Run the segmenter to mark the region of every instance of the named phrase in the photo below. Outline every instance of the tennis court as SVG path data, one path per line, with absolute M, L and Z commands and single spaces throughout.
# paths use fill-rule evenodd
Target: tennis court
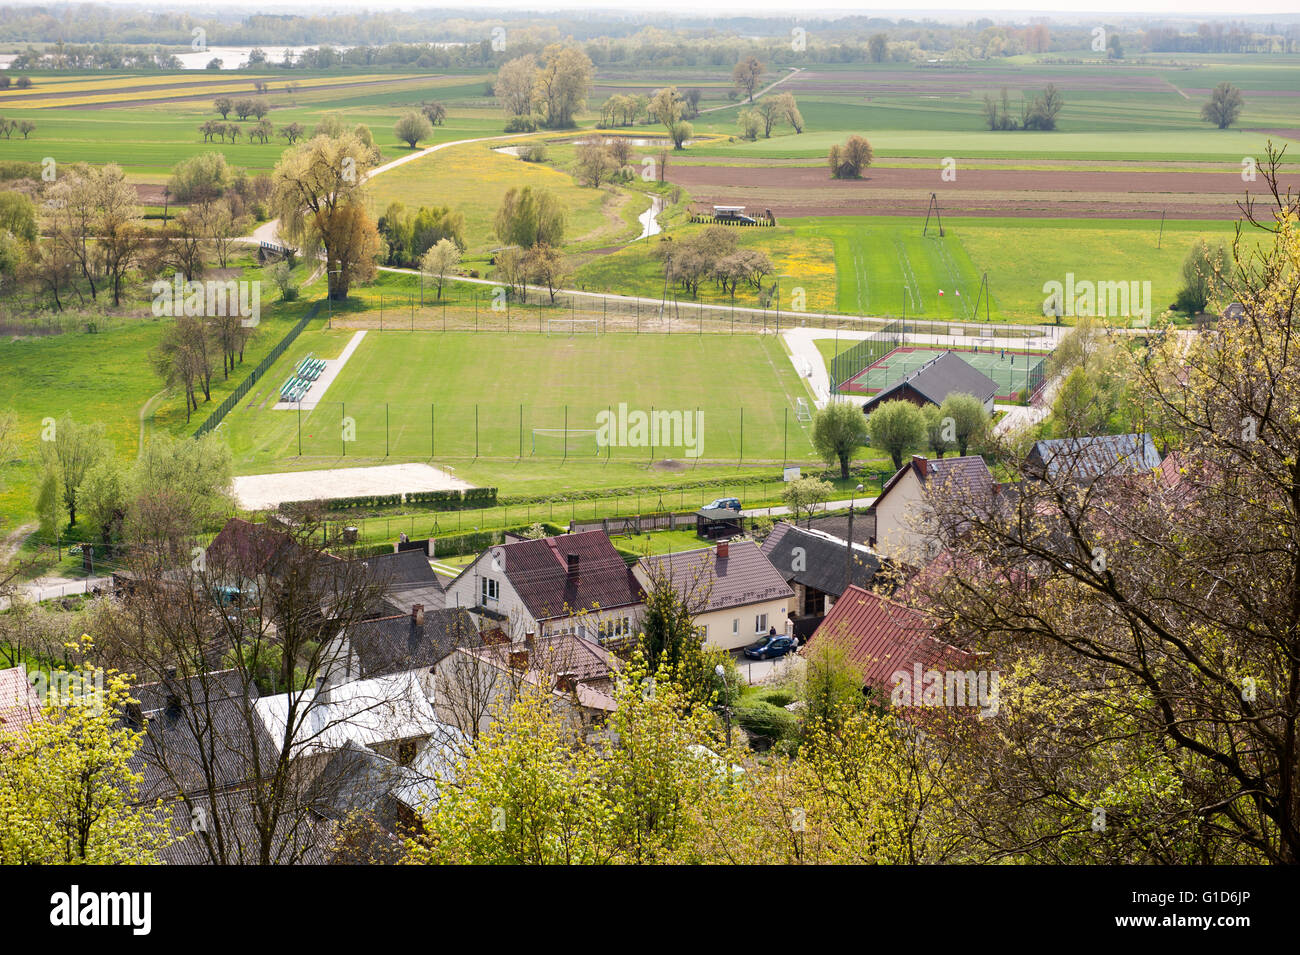
M 995 381 L 999 388 L 996 401 L 1014 401 L 1021 390 L 1037 391 L 1043 380 L 1043 361 L 1048 353 L 1040 351 L 982 348 L 962 348 L 936 349 L 901 346 L 890 351 L 842 383 L 839 389 L 842 393 L 874 394 L 895 383 L 947 351 L 952 351 L 973 367 Z

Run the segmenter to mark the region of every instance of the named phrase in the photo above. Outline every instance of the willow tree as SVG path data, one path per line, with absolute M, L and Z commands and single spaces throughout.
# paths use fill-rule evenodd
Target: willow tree
M 379 243 L 376 227 L 364 203 L 363 181 L 374 160 L 374 151 L 354 132 L 342 132 L 336 136 L 318 135 L 288 151 L 278 162 L 273 173 L 272 207 L 280 222 L 280 231 L 308 256 L 324 254 L 330 299 L 337 301 L 346 298 L 352 282 L 371 280 L 375 273 L 375 256 Z

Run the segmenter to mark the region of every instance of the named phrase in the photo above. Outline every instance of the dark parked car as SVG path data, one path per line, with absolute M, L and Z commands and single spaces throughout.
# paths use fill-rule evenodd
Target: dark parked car
M 744 655 L 749 658 L 759 660 L 773 658 L 778 658 L 796 649 L 798 644 L 797 639 L 781 635 L 769 635 L 744 649 Z
M 736 498 L 721 498 L 713 501 L 705 510 L 722 509 L 729 509 L 738 512 L 742 511 L 741 502 Z

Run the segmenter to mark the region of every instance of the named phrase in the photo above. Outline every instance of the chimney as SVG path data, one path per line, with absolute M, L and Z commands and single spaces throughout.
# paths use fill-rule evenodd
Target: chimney
M 729 542 L 725 541 L 720 541 L 717 545 L 716 550 L 718 559 L 727 559 L 729 555 Z
M 510 642 L 505 633 L 499 628 L 491 628 L 491 629 L 483 631 L 482 636 L 483 643 L 486 645 L 496 645 Z
M 567 565 L 567 572 L 569 576 L 575 576 L 578 574 L 580 562 L 580 555 L 573 553 L 566 555 Z
M 330 700 L 330 685 L 326 676 L 319 676 L 316 681 L 316 688 L 315 695 L 313 699 L 313 704 L 327 704 Z
M 524 639 L 526 647 L 530 649 L 533 647 L 536 635 L 535 631 L 530 629 L 525 632 Z
M 509 652 L 509 667 L 513 670 L 527 670 L 529 661 L 529 651 L 526 645 L 524 648 L 516 649 L 512 648 Z
M 913 465 L 918 469 L 922 478 L 928 477 L 928 459 L 921 455 L 913 455 L 912 460 Z
M 425 622 L 424 607 L 422 604 L 413 604 L 411 611 L 411 615 L 414 626 L 422 628 Z
M 568 694 L 575 692 L 577 684 L 577 674 L 572 672 L 562 672 L 556 675 L 555 689 L 560 692 Z

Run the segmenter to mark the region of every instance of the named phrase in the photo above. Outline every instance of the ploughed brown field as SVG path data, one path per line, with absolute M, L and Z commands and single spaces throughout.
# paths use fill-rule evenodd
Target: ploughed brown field
M 669 166 L 667 178 L 687 189 L 699 205 L 741 205 L 760 212 L 769 208 L 778 217 L 841 215 L 925 215 L 931 191 L 937 194 L 944 212 L 949 215 L 1096 218 L 1158 218 L 1164 211 L 1170 218 L 1197 219 L 1235 218 L 1247 190 L 1263 199 L 1264 179 L 1244 183 L 1239 172 L 1147 172 L 1067 170 L 960 169 L 954 182 L 942 182 L 937 162 L 933 168 L 875 168 L 859 180 L 831 180 L 825 167 L 778 167 L 685 165 Z M 1283 186 L 1300 189 L 1300 174 L 1283 177 Z

